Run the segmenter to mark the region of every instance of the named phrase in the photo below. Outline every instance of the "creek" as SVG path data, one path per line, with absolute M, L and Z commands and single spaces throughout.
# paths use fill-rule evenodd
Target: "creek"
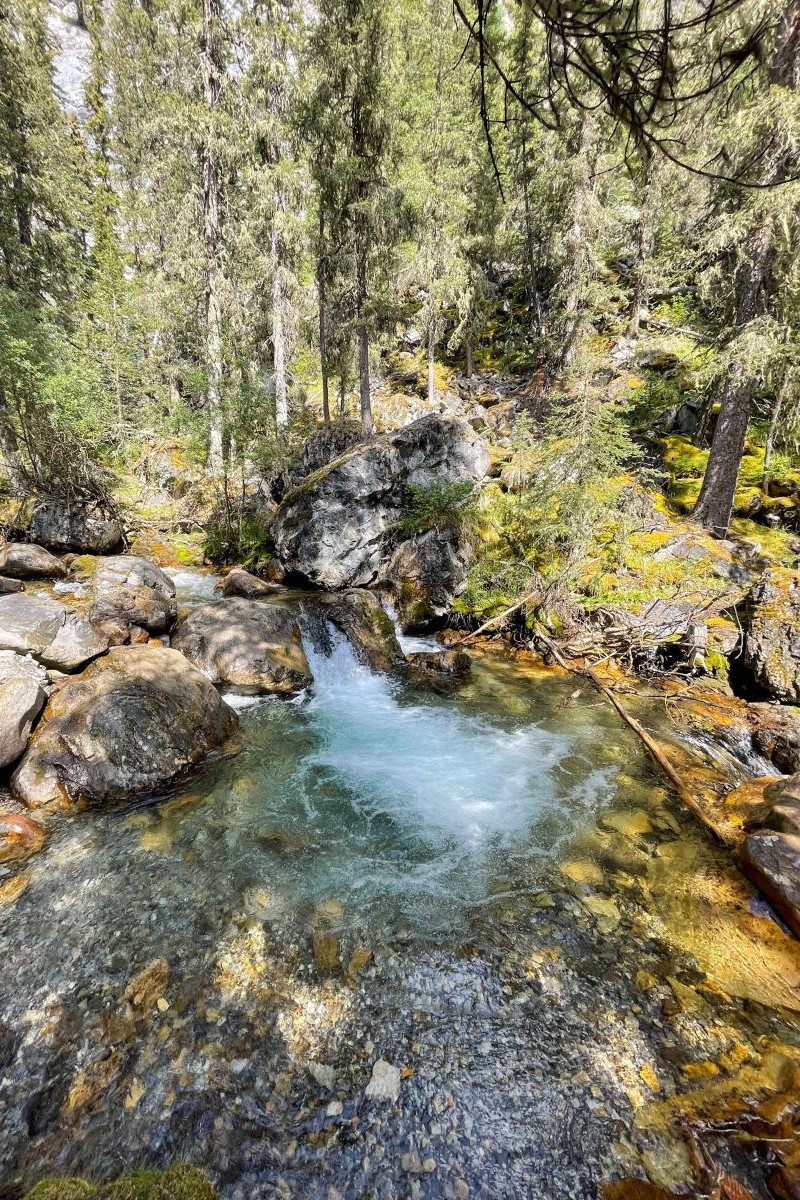
M 0 910 L 0 1195 L 14 1198 L 44 1174 L 115 1175 L 137 1166 L 189 1161 L 206 1168 L 227 1198 L 474 1197 L 582 1197 L 594 1194 L 601 1180 L 644 1170 L 665 1185 L 687 1184 L 692 1171 L 675 1116 L 779 1093 L 799 1060 L 800 962 L 795 947 L 731 865 L 675 802 L 634 736 L 589 685 L 522 659 L 477 651 L 471 675 L 456 681 L 393 680 L 358 664 L 347 641 L 315 619 L 313 599 L 296 599 L 315 685 L 293 700 L 237 698 L 245 736 L 241 754 L 215 762 L 165 797 L 59 819 L 46 850 L 30 862 L 30 885 L 14 906 Z M 175 576 L 184 605 L 211 597 L 214 578 L 183 571 Z M 715 1151 L 749 1179 L 758 1169 L 754 1151 L 721 1141 Z M 378 1059 L 400 1069 L 385 1100 L 366 1090 Z M 131 1003 L 130 980 L 149 970 L 154 989 L 144 1003 Z M 654 704 L 639 715 L 666 738 L 677 735 Z M 715 746 L 694 743 L 694 753 L 719 760 Z M 733 779 L 745 770 L 728 759 L 719 765 Z

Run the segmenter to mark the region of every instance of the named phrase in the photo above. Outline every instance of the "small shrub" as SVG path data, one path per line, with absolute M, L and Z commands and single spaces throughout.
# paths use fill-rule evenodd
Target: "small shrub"
M 433 529 L 453 529 L 462 527 L 468 516 L 468 501 L 473 492 L 473 486 L 469 481 L 455 483 L 439 482 L 429 485 L 409 485 L 406 490 L 404 512 L 394 527 L 402 539 L 428 532 Z

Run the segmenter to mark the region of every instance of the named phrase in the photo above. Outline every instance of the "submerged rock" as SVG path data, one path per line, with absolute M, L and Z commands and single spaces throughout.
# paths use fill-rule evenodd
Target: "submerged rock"
M 0 813 L 0 863 L 23 861 L 43 848 L 47 836 L 44 827 L 37 822 L 22 814 L 16 813 Z
M 357 658 L 375 671 L 385 671 L 405 665 L 405 657 L 398 641 L 392 622 L 375 593 L 360 589 L 349 589 L 339 594 L 321 596 L 320 600 L 330 621 L 342 632 L 351 644 Z
M 31 523 L 31 536 L 37 541 L 53 549 L 73 551 L 79 553 L 106 554 L 116 549 L 122 540 L 123 532 L 119 521 L 98 502 L 72 503 L 58 500 L 41 503 L 34 511 Z
M 742 660 L 742 666 L 752 686 L 770 698 L 789 704 L 800 703 L 800 574 L 780 567 L 766 571 L 751 592 L 748 602 Z
M 25 543 L 8 543 L 0 549 L 0 574 L 18 580 L 59 579 L 65 578 L 68 572 L 63 562 L 42 546 Z
M 456 649 L 438 651 L 410 653 L 406 656 L 406 660 L 412 668 L 449 675 L 461 675 L 466 674 L 471 670 L 472 659 L 465 651 Z
M 742 850 L 740 862 L 742 871 L 764 894 L 770 903 L 796 936 L 800 938 L 800 836 L 764 830 L 748 835 Z
M 173 582 L 161 569 L 144 559 L 130 555 L 119 555 L 95 563 L 94 586 L 95 601 L 92 614 L 98 621 L 123 621 L 130 625 L 139 626 L 153 633 L 165 633 L 174 624 L 177 614 L 176 592 Z
M 46 666 L 62 671 L 73 671 L 104 652 L 108 648 L 109 640 L 107 633 L 83 614 L 68 611 L 63 604 L 48 597 L 16 594 L 0 596 L 0 648 L 20 654 L 30 654 Z
M 12 791 L 30 807 L 83 799 L 95 802 L 108 802 L 141 792 L 160 790 L 212 750 L 222 747 L 237 730 L 238 718 L 205 677 L 180 654 L 161 645 L 118 647 L 91 665 L 81 676 L 66 683 L 51 699 L 26 753 L 12 779 Z
M 199 606 L 182 619 L 172 634 L 171 645 L 187 657 L 210 681 L 246 694 L 292 693 L 306 687 L 312 678 L 296 620 L 286 608 L 256 600 L 232 599 Z
M 396 606 L 399 622 L 404 632 L 425 632 L 439 625 L 450 609 L 455 598 L 463 589 L 473 555 L 471 546 L 457 528 L 431 529 L 418 537 L 401 543 L 394 551 L 381 572 L 381 581 L 389 586 Z
M 489 452 L 468 424 L 455 418 L 430 415 L 396 432 L 353 447 L 309 476 L 285 497 L 276 514 L 273 529 L 278 555 L 286 569 L 297 572 L 318 586 L 333 590 L 349 586 L 364 586 L 374 582 L 391 551 L 389 536 L 404 508 L 408 487 L 481 480 L 489 466 Z

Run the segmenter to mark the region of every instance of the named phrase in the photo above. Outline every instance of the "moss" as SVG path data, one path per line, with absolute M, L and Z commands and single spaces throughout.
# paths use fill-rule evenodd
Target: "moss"
M 99 1184 L 91 1184 L 81 1179 L 44 1179 L 27 1194 L 25 1200 L 218 1200 L 218 1194 L 205 1173 L 196 1168 L 176 1164 L 165 1171 L 140 1170 L 124 1176 L 117 1180 Z

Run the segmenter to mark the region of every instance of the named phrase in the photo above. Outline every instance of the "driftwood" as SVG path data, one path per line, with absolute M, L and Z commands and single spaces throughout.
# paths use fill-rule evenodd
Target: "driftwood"
M 535 592 L 531 592 L 524 596 L 507 609 L 488 620 L 477 629 L 469 633 L 454 643 L 456 645 L 463 645 L 478 637 L 488 630 L 496 624 L 520 609 L 530 601 L 538 598 L 540 594 L 539 588 Z
M 677 771 L 647 730 L 630 714 L 616 695 L 587 664 L 579 665 L 567 661 L 553 642 L 539 631 L 537 638 L 562 668 L 572 673 L 589 679 L 593 684 L 610 702 L 625 722 L 638 736 L 653 759 L 669 780 L 682 801 L 714 839 L 724 845 L 730 845 L 730 840 L 697 801 Z

